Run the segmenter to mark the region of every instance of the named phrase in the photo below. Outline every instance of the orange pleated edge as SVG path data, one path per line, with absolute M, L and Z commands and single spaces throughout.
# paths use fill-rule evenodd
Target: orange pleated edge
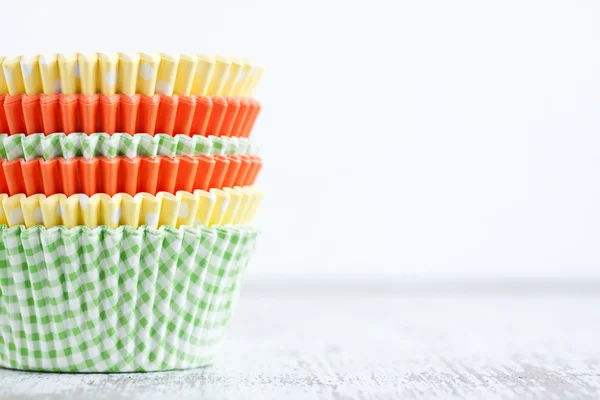
M 22 159 L 10 160 L 0 160 L 0 193 L 33 195 L 39 193 L 48 196 L 58 193 L 62 193 L 68 196 L 78 193 L 83 193 L 90 196 L 96 193 L 105 193 L 111 195 L 118 193 L 127 193 L 133 196 L 140 191 L 155 194 L 162 191 L 172 193 L 182 190 L 190 192 L 197 189 L 207 190 L 213 188 L 253 185 L 262 166 L 260 157 L 245 155 L 220 155 L 212 156 L 202 155 L 196 156 L 120 157 L 111 159 L 104 157 L 63 159 L 55 158 L 49 160 L 37 159 L 26 161 Z
M 174 134 L 248 137 L 261 108 L 260 104 L 257 100 L 249 98 L 190 96 L 138 95 L 84 95 L 80 94 L 68 95 L 21 95 L 0 95 L 0 133 L 17 134 L 49 133 L 62 132 L 68 133 L 83 132 L 90 134 L 96 132 L 106 132 L 110 134 L 117 132 L 154 134 L 159 133 Z

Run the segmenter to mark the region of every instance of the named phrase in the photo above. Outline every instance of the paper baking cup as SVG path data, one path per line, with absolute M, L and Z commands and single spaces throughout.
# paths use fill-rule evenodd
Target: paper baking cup
M 154 134 L 159 133 L 174 134 L 249 137 L 261 108 L 259 101 L 251 98 L 193 96 L 139 95 L 46 95 L 42 94 L 30 95 L 0 95 L 0 132 L 13 134 L 22 133 L 31 134 L 35 133 L 76 132 L 92 133 L 97 132 L 106 132 L 110 134 L 117 132 Z
M 160 191 L 156 196 L 145 193 L 138 193 L 134 196 L 121 193 L 111 196 L 104 194 L 96 194 L 89 197 L 83 194 L 76 194 L 68 197 L 60 194 L 50 196 L 40 195 L 26 196 L 22 194 L 9 197 L 5 194 L 0 194 L 3 212 L 0 216 L 0 224 L 11 226 L 24 225 L 28 227 L 42 225 L 48 228 L 61 225 L 71 228 L 81 225 L 91 228 L 102 225 L 114 228 L 125 225 L 137 228 L 144 225 L 155 228 L 165 225 L 177 227 L 184 226 L 209 226 L 231 224 L 245 224 L 253 220 L 263 196 L 261 191 L 253 187 L 236 187 L 238 188 L 212 189 L 208 192 L 199 190 L 192 192 L 178 191 L 175 195 Z
M 0 366 L 25 370 L 67 372 L 113 372 L 156 371 L 193 368 L 210 364 L 214 359 L 226 333 L 239 295 L 240 279 L 255 248 L 257 231 L 249 226 L 206 228 L 183 227 L 179 229 L 164 227 L 159 229 L 122 227 L 116 229 L 79 227 L 68 229 L 62 226 L 49 229 L 0 226 Z
M 163 155 L 171 157 L 185 155 L 193 156 L 200 155 L 246 154 L 255 156 L 258 152 L 258 148 L 254 143 L 244 138 L 231 138 L 211 136 L 205 137 L 198 135 L 193 136 L 179 135 L 171 136 L 164 134 L 152 136 L 145 134 L 136 134 L 132 136 L 122 133 L 118 133 L 111 136 L 105 133 L 96 133 L 89 135 L 82 133 L 75 133 L 67 135 L 63 133 L 56 133 L 45 136 L 41 134 L 25 135 L 21 134 L 13 135 L 0 134 L 0 158 L 11 160 L 22 158 L 28 161 L 37 158 L 42 158 L 46 160 L 59 157 L 69 159 L 80 157 L 88 159 L 101 156 L 109 158 L 120 156 L 130 157 L 143 156 L 155 157 Z
M 188 54 L 148 53 L 92 53 L 86 54 L 74 53 L 10 57 L 0 57 L 0 94 L 44 94 L 48 95 L 62 93 L 68 95 L 81 93 L 86 95 L 99 94 L 111 95 L 118 94 L 132 95 L 137 93 L 149 95 L 160 94 L 169 96 L 174 95 L 252 96 L 264 70 L 263 66 L 251 60 L 226 57 Z
M 66 160 L 62 158 L 22 160 L 24 159 L 4 160 L 0 159 L 0 193 L 33 195 L 44 194 L 48 196 L 59 193 L 69 196 L 79 192 L 90 196 L 97 193 L 112 195 L 119 193 L 135 194 L 139 192 L 154 194 L 161 191 L 172 193 L 181 190 L 188 191 L 237 186 L 253 185 L 262 167 L 262 161 L 257 156 L 239 155 L 223 155 L 209 156 L 198 156 L 120 157 L 113 158 L 97 157 L 91 159 L 77 158 Z

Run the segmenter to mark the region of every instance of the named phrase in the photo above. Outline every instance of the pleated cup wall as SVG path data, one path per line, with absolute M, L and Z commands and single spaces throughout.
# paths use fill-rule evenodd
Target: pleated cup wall
M 48 196 L 60 193 L 70 196 L 79 193 L 90 196 L 96 193 L 105 193 L 111 196 L 118 193 L 134 194 L 140 192 L 155 194 L 162 191 L 172 193 L 181 190 L 191 192 L 198 189 L 202 190 L 227 187 L 253 185 L 262 167 L 262 162 L 259 157 L 247 155 L 218 155 L 212 156 L 202 155 L 200 156 L 159 156 L 155 157 L 141 156 L 130 158 L 121 156 L 113 158 L 95 157 L 88 159 L 79 157 L 66 160 L 62 158 L 53 158 L 46 160 L 37 158 L 27 161 L 18 158 L 10 161 L 0 159 L 0 192 L 12 195 L 23 193 L 28 195 L 41 194 Z
M 45 371 L 110 372 L 155 371 L 198 367 L 210 363 L 215 355 L 229 324 L 233 302 L 239 289 L 239 278 L 254 250 L 256 231 L 248 227 L 157 229 L 120 227 L 116 230 L 102 227 L 91 230 L 79 227 L 71 230 L 60 227 L 50 229 L 17 227 L 8 229 L 0 226 L 0 264 L 1 314 L 0 363 L 3 367 Z
M 262 191 L 254 187 L 234 187 L 207 191 L 197 190 L 192 193 L 185 191 L 179 191 L 175 194 L 159 192 L 156 196 L 141 192 L 133 196 L 122 193 L 112 196 L 102 193 L 97 193 L 89 197 L 83 194 L 77 194 L 67 197 L 61 193 L 47 197 L 43 194 L 28 196 L 21 194 L 9 196 L 0 193 L 0 224 L 6 224 L 11 227 L 23 225 L 30 227 L 41 225 L 50 228 L 60 225 L 70 228 L 82 225 L 92 228 L 103 225 L 112 228 L 125 225 L 137 228 L 144 225 L 150 228 L 157 228 L 163 225 L 174 226 L 204 226 L 248 224 L 253 221 L 263 197 Z
M 251 97 L 261 78 L 264 68 L 259 64 L 249 59 L 195 54 L 173 53 L 141 53 L 72 53 L 10 57 L 0 56 L 0 94 L 47 94 L 63 93 L 68 95 L 79 93 L 89 95 L 97 93 L 111 95 L 120 93 L 131 95 L 138 93 L 149 95 L 159 94 L 168 95 L 206 95 Z
M 89 134 L 96 132 L 105 132 L 112 134 L 116 132 L 135 133 L 147 133 L 153 135 L 157 133 L 233 137 L 249 137 L 261 109 L 261 105 L 256 99 L 250 98 L 192 96 L 140 95 L 26 95 L 19 94 L 14 96 L 0 94 L 0 132 L 13 134 L 22 133 L 30 134 L 63 132 L 67 133 L 82 132 Z
M 29 160 L 36 158 L 42 158 L 46 160 L 53 158 L 61 158 L 70 159 L 76 157 L 83 157 L 87 159 L 98 156 L 104 156 L 110 158 L 118 156 L 126 156 L 132 158 L 136 156 L 149 156 L 153 157 L 163 155 L 169 156 L 186 155 L 192 156 L 199 155 L 234 154 L 256 154 L 257 150 L 256 145 L 251 141 L 245 138 L 234 138 L 210 136 L 206 137 L 198 135 L 188 136 L 179 134 L 174 136 L 163 134 L 151 135 L 140 133 L 131 136 L 123 133 L 117 133 L 113 135 L 101 132 L 88 135 L 84 133 L 74 133 L 70 134 L 56 133 L 47 135 L 39 134 L 26 135 L 20 134 L 10 135 L 0 134 L 0 158 L 11 160 L 22 158 Z

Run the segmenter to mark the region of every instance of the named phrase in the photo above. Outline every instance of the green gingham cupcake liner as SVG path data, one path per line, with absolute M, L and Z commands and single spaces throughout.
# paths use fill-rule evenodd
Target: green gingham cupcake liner
M 21 226 L 11 228 L 1 225 L 0 231 L 0 366 L 22 370 L 77 372 L 111 372 L 156 371 L 199 367 L 212 362 L 224 338 L 239 291 L 240 278 L 255 247 L 257 232 L 250 226 L 229 226 L 213 228 L 163 227 L 159 229 L 122 227 L 115 229 L 100 227 L 92 229 L 84 227 L 25 228 Z
M 78 157 L 90 158 L 100 156 L 111 158 L 118 156 L 126 156 L 132 158 L 138 156 L 147 156 L 154 157 L 160 155 L 174 156 L 183 155 L 249 154 L 256 155 L 259 151 L 253 142 L 245 138 L 208 136 L 195 135 L 191 136 L 180 134 L 172 136 L 165 134 L 157 134 L 153 136 L 143 133 L 131 135 L 124 133 L 116 133 L 112 135 L 105 133 L 95 133 L 88 135 L 84 133 L 72 133 L 67 135 L 63 133 L 54 133 L 49 135 L 39 134 L 26 135 L 22 134 L 9 135 L 0 133 L 0 159 L 25 159 L 26 161 L 37 158 L 49 159 L 61 157 L 67 159 Z

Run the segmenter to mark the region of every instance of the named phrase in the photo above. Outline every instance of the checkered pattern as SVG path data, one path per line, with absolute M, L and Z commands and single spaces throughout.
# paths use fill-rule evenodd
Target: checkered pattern
M 12 137 L 6 134 L 0 134 L 0 158 L 12 160 L 18 158 L 24 158 L 24 148 L 23 141 L 24 135 L 12 135 L 15 137 Z
M 153 371 L 196 367 L 207 364 L 213 359 L 225 333 L 239 289 L 239 278 L 254 250 L 257 233 L 253 228 L 245 226 L 211 228 L 165 227 L 158 229 L 121 227 L 114 229 L 99 227 L 94 229 L 57 227 L 49 229 L 0 226 L 0 366 L 28 370 L 97 372 Z
M 246 231 L 244 226 L 232 228 L 216 228 L 219 235 L 227 245 L 222 253 L 221 264 L 218 268 L 216 275 L 224 278 L 213 283 L 207 283 L 205 290 L 209 295 L 206 302 L 208 311 L 204 323 L 199 325 L 193 332 L 199 336 L 200 344 L 203 349 L 211 349 L 220 346 L 224 337 L 231 317 L 232 305 L 236 300 L 236 295 L 239 291 L 239 277 L 248 256 L 248 251 L 251 247 L 252 233 Z
M 214 137 L 210 137 L 213 138 L 213 149 L 214 153 L 212 154 L 231 154 L 231 148 L 233 145 L 231 138 L 227 137 Z
M 96 156 L 104 156 L 110 158 L 118 156 L 125 156 L 129 157 L 166 155 L 171 156 L 181 155 L 224 154 L 257 154 L 257 147 L 246 138 L 232 138 L 211 136 L 207 137 L 196 135 L 192 136 L 159 134 L 152 136 L 142 133 L 133 135 L 118 133 L 111 135 L 104 133 L 96 133 L 89 135 L 82 133 L 74 133 L 67 135 L 63 133 L 55 133 L 46 136 L 39 134 L 26 135 L 20 134 L 12 135 L 0 134 L 0 159 L 12 160 L 21 158 L 28 160 L 39 158 L 49 159 L 60 157 L 67 159 L 82 157 L 89 159 Z

